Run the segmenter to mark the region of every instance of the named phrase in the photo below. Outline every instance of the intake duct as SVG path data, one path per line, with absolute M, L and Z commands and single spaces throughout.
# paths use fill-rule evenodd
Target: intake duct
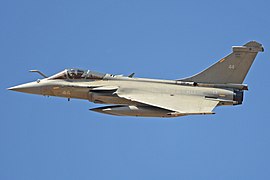
M 242 90 L 234 90 L 233 101 L 237 102 L 233 105 L 238 105 L 242 104 L 243 100 L 243 95 L 244 97 L 243 93 L 244 94 Z

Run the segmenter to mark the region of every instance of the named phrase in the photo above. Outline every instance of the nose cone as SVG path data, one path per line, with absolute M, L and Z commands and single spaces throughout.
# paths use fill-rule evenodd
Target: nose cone
M 16 86 L 8 88 L 8 90 L 16 91 L 25 93 L 36 94 L 41 94 L 41 88 L 39 84 L 40 83 L 35 82 L 31 82 L 29 83 L 23 84 Z

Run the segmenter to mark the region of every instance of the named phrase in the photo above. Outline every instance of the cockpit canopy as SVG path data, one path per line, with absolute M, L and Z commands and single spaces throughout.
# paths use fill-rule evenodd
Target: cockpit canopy
M 50 77 L 49 79 L 81 79 L 86 79 L 99 80 L 103 79 L 106 74 L 101 73 L 97 72 L 89 71 L 91 70 L 74 69 L 65 69 L 65 70 L 58 73 Z

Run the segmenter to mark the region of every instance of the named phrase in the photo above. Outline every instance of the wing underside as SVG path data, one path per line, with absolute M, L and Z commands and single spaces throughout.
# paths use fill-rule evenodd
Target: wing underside
M 164 94 L 140 93 L 132 93 L 116 92 L 116 94 L 120 97 L 131 101 L 140 103 L 145 104 L 151 106 L 157 107 L 171 111 L 181 114 L 213 114 L 213 110 L 217 105 L 220 102 L 207 99 L 205 97 L 188 95 L 180 95 Z

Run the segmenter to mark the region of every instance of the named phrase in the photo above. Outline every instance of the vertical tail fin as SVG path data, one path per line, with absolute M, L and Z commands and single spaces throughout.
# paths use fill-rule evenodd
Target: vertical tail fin
M 227 56 L 217 62 L 208 68 L 199 73 L 187 78 L 183 79 L 180 80 L 182 81 L 188 81 L 205 83 L 222 84 L 230 83 L 237 84 L 242 84 L 258 52 L 263 52 L 264 50 L 261 44 L 255 41 L 251 41 L 249 42 L 243 46 L 235 46 L 232 48 L 233 52 Z

